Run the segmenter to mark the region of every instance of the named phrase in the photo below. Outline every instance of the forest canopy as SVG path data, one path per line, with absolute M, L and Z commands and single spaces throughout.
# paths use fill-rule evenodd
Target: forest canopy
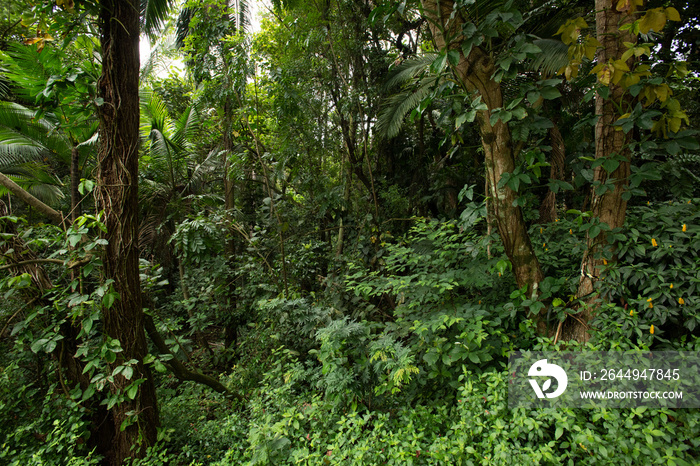
M 326 0 L 265 2 L 218 0 L 7 0 L 0 5 L 0 346 L 0 462 L 11 465 L 545 464 L 698 464 L 700 410 L 641 407 L 632 409 L 516 408 L 508 407 L 508 357 L 516 351 L 700 351 L 700 143 L 700 4 L 690 0 Z

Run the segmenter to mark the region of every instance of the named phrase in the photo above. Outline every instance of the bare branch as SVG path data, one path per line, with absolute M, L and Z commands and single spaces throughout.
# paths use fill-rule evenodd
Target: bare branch
M 4 174 L 0 173 L 0 184 L 6 188 L 23 201 L 41 212 L 48 217 L 54 222 L 58 224 L 69 221 L 64 215 L 45 204 L 41 201 L 22 188 Z

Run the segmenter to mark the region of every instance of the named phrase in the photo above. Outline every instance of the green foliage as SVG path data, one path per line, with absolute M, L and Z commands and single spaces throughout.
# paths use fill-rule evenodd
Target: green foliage
M 626 160 L 617 154 L 594 158 L 595 92 L 607 93 L 590 74 L 573 71 L 592 69 L 596 40 L 578 33 L 589 26 L 575 3 L 553 10 L 549 2 L 516 2 L 459 0 L 454 5 L 464 24 L 457 50 L 434 51 L 416 2 L 277 2 L 256 37 L 246 35 L 246 2 L 189 0 L 184 6 L 179 31 L 188 77 L 151 78 L 141 97 L 140 207 L 141 289 L 144 305 L 172 355 L 151 349 L 144 361 L 122 360 L 123 343 L 104 334 L 103 312 L 121 299 L 102 277 L 101 215 L 90 212 L 63 229 L 32 224 L 3 198 L 0 240 L 0 284 L 0 352 L 0 461 L 9 464 L 98 464 L 93 434 L 109 409 L 138 395 L 137 363 L 149 364 L 156 372 L 162 428 L 158 441 L 137 464 L 464 464 L 698 464 L 698 410 L 508 410 L 506 358 L 513 349 L 625 350 L 635 348 L 699 350 L 697 293 L 700 246 L 696 117 L 697 75 L 670 53 L 696 53 L 678 41 L 695 29 L 667 22 L 660 45 L 632 44 L 625 56 L 642 59 L 632 73 L 618 71 L 611 79 L 630 79 L 631 103 L 613 126 L 637 139 L 628 147 L 636 160 L 623 198 L 630 204 L 626 227 L 612 230 L 588 213 L 590 192 L 599 196 L 615 189 L 615 180 L 596 178 L 596 171 L 610 175 Z M 56 1 L 32 5 L 24 15 L 30 47 L 16 45 L 0 55 L 0 99 L 0 142 L 0 172 L 12 171 L 27 187 L 44 183 L 66 199 L 70 149 L 80 150 L 80 195 L 87 196 L 95 186 L 88 176 L 94 147 L 100 50 L 94 37 L 65 35 L 76 43 L 61 52 L 50 43 L 62 26 L 92 24 L 100 2 Z M 513 170 L 495 183 L 516 192 L 527 223 L 536 218 L 545 192 L 557 194 L 559 219 L 547 224 L 529 224 L 529 236 L 545 274 L 535 297 L 518 286 L 493 224 L 494 199 L 485 199 L 484 163 L 477 118 L 508 124 L 513 140 Z M 581 308 L 576 296 L 587 239 L 604 238 L 605 271 L 594 296 L 600 301 L 587 345 L 552 340 L 558 324 Z M 485 115 L 487 97 L 468 93 L 449 71 L 478 46 L 493 60 L 503 103 Z M 175 361 L 218 379 L 239 396 L 236 401 L 168 373 L 166 365 Z M 167 2 L 141 1 L 147 35 L 166 19 Z M 567 154 L 561 176 L 549 175 L 556 150 Z M 637 27 L 660 29 L 659 18 L 639 16 Z M 19 270 L 11 262 L 41 258 Z M 560 130 L 564 145 L 555 148 L 554 129 Z M 115 379 L 124 376 L 126 385 L 114 391 Z M 543 316 L 544 323 L 527 319 L 531 312 Z
M 40 465 L 60 465 L 81 466 L 101 464 L 101 458 L 86 449 L 86 442 L 91 432 L 90 422 L 86 420 L 85 408 L 66 401 L 57 391 L 61 389 L 55 384 L 49 387 L 43 396 L 41 387 L 36 384 L 29 383 L 17 391 L 17 382 L 24 379 L 23 371 L 16 362 L 3 367 L 0 380 L 2 419 L 0 431 L 1 440 L 0 459 L 9 466 Z
M 620 328 L 632 338 L 641 340 L 651 348 L 682 346 L 682 342 L 698 335 L 699 304 L 695 298 L 698 285 L 698 253 L 700 249 L 700 231 L 697 226 L 700 215 L 697 208 L 698 199 L 690 199 L 685 201 L 653 204 L 631 208 L 625 236 L 618 249 L 619 265 L 610 269 L 600 292 L 608 300 L 623 304 L 626 312 L 620 312 L 619 307 L 601 315 L 601 329 Z M 650 335 L 650 326 L 654 324 L 654 335 Z

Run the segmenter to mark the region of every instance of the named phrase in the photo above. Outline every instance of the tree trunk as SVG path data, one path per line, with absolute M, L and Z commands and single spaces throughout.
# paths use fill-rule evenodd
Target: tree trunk
M 139 3 L 135 0 L 103 0 L 99 18 L 102 50 L 102 73 L 98 81 L 98 92 L 104 103 L 99 107 L 100 129 L 96 198 L 97 210 L 103 210 L 107 232 L 104 236 L 108 241 L 103 257 L 105 279 L 113 280 L 112 287 L 119 296 L 112 306 L 103 310 L 105 332 L 108 337 L 119 340 L 122 350 L 112 367 L 132 359 L 137 360 L 132 379 L 128 380 L 121 375 L 116 376 L 110 389 L 113 394 L 120 393 L 135 380 L 144 379 L 133 401 L 128 398 L 111 408 L 109 421 L 114 427 L 114 434 L 109 451 L 101 452 L 109 465 L 121 465 L 127 457 L 143 457 L 147 446 L 155 444 L 159 422 L 154 383 L 149 369 L 142 362 L 147 353 L 138 269 L 138 176 L 139 108 L 138 86 L 139 70 Z
M 550 174 L 550 179 L 563 181 L 566 164 L 566 151 L 564 141 L 559 129 L 556 118 L 553 118 L 553 126 L 549 131 L 552 149 Z M 539 208 L 539 218 L 538 223 L 544 224 L 554 222 L 557 217 L 557 201 L 555 192 L 549 189 Z
M 596 114 L 598 118 L 595 130 L 595 159 L 617 155 L 622 155 L 624 159 L 616 169 L 609 174 L 601 165 L 595 169 L 591 206 L 592 219 L 606 225 L 611 229 L 622 227 L 625 220 L 627 203 L 622 196 L 626 189 L 630 172 L 630 153 L 627 147 L 630 135 L 616 129 L 613 123 L 621 116 L 618 107 L 625 107 L 625 91 L 623 87 L 610 82 L 608 98 L 603 98 L 600 94 L 596 94 Z M 595 292 L 595 284 L 601 273 L 604 263 L 615 260 L 614 247 L 608 244 L 606 232 L 602 231 L 593 238 L 587 235 L 587 250 L 581 263 L 581 277 L 577 295 L 585 304 L 575 319 L 569 320 L 563 328 L 562 339 L 572 339 L 585 342 L 590 338 L 588 323 L 594 315 L 597 308 Z M 628 32 L 619 31 L 620 26 L 633 20 L 629 14 L 616 11 L 609 0 L 596 0 L 596 29 L 597 37 L 603 47 L 598 50 L 597 63 L 606 63 L 612 59 L 619 59 L 627 49 L 623 42 L 636 42 L 635 37 Z M 614 188 L 599 194 L 595 191 L 596 186 L 610 181 Z
M 495 70 L 492 58 L 480 48 L 474 47 L 466 58 L 461 50 L 461 30 L 463 22 L 458 14 L 451 18 L 455 1 L 422 0 L 424 15 L 428 18 L 432 35 L 439 50 L 449 49 L 459 51 L 459 61 L 454 72 L 469 92 L 479 92 L 488 109 L 477 112 L 477 122 L 479 126 L 484 154 L 492 213 L 507 255 L 511 262 L 517 283 L 520 288 L 527 286 L 529 296 L 536 295 L 539 283 L 544 278 L 536 255 L 532 247 L 520 207 L 512 206 L 518 195 L 508 187 L 496 188 L 503 173 L 513 172 L 515 164 L 510 130 L 506 124 L 499 120 L 493 126 L 490 121 L 491 112 L 503 106 L 503 102 L 500 84 L 491 78 Z M 452 42 L 446 43 L 446 36 Z
M 70 185 L 71 193 L 71 220 L 73 221 L 81 215 L 79 206 L 80 202 L 80 196 L 78 188 L 80 181 L 79 154 L 79 149 L 75 145 L 71 150 L 71 162 L 70 173 L 71 187 Z

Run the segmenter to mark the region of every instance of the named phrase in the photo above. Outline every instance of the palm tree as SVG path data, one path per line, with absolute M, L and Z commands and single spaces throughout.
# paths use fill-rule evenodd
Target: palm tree
M 56 122 L 52 122 L 47 118 L 33 119 L 35 112 L 21 105 L 8 102 L 0 102 L 0 172 L 8 176 L 26 191 L 48 204 L 56 204 L 64 195 L 61 189 L 62 183 L 50 169 L 49 163 L 63 162 L 70 162 L 71 146 L 64 133 L 57 129 Z
M 172 119 L 163 101 L 155 92 L 143 92 L 141 100 L 141 124 L 140 131 L 143 142 L 143 155 L 140 161 L 141 170 L 140 183 L 142 204 L 144 208 L 140 231 L 140 239 L 142 246 L 158 247 L 155 243 L 159 237 L 161 246 L 167 243 L 177 223 L 183 219 L 190 210 L 192 200 L 204 195 L 209 177 L 220 167 L 219 151 L 215 149 L 202 157 L 196 152 L 195 142 L 201 127 L 201 105 L 198 100 L 189 105 L 177 119 Z
M 78 187 L 82 174 L 93 159 L 98 124 L 90 104 L 94 97 L 97 74 L 90 50 L 85 51 L 82 59 L 75 63 L 69 60 L 66 52 L 52 47 L 44 47 L 40 53 L 36 46 L 23 46 L 15 43 L 3 58 L 4 77 L 8 80 L 11 91 L 10 97 L 25 104 L 4 102 L 0 111 L 0 154 L 4 155 L 4 160 L 0 160 L 0 169 L 9 175 L 14 175 L 19 184 L 48 202 L 54 202 L 63 197 L 56 175 L 70 174 L 71 217 L 79 216 L 79 196 Z

